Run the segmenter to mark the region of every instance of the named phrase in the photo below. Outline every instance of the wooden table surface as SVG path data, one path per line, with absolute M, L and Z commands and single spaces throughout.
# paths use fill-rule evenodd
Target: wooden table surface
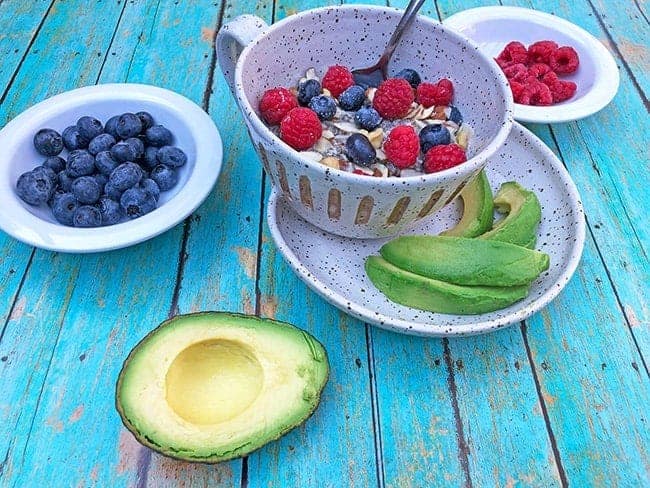
M 650 487 L 650 283 L 648 215 L 650 208 L 648 89 L 650 72 L 648 8 L 645 0 L 538 0 L 506 2 L 555 13 L 587 29 L 609 48 L 616 58 L 622 82 L 614 102 L 596 116 L 565 125 L 529 125 L 565 163 L 581 193 L 589 224 L 582 262 L 572 281 L 554 302 L 524 323 L 481 337 L 430 341 L 386 332 L 348 317 L 312 293 L 292 273 L 272 244 L 264 219 L 269 186 L 221 74 L 215 69 L 214 34 L 221 24 L 241 13 L 255 13 L 270 22 L 323 3 L 315 1 L 123 0 L 0 0 L 0 127 L 36 101 L 79 86 L 112 82 L 143 82 L 169 88 L 189 97 L 209 112 L 221 130 L 225 146 L 224 168 L 216 188 L 194 215 L 160 237 L 127 249 L 92 255 L 66 255 L 34 249 L 0 234 L 0 486 L 30 487 L 123 486 L 275 486 L 279 487 L 570 486 Z M 319 409 L 306 424 L 244 459 L 212 466 L 187 464 L 164 458 L 140 446 L 121 424 L 114 407 L 114 383 L 126 354 L 146 332 L 170 315 L 208 309 L 245 312 L 292 322 L 318 336 L 329 350 L 332 372 Z M 483 1 L 441 0 L 425 4 L 424 14 L 441 19 Z M 390 1 L 393 6 L 405 6 L 405 0 Z

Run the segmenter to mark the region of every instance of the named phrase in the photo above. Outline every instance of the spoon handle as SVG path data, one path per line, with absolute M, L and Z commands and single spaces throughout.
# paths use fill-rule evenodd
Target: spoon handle
M 425 0 L 410 0 L 410 1 L 406 8 L 404 13 L 388 43 L 385 50 L 380 59 L 379 64 L 382 68 L 385 74 L 387 62 L 388 62 L 399 42 L 403 34 L 415 19 L 419 11 Z

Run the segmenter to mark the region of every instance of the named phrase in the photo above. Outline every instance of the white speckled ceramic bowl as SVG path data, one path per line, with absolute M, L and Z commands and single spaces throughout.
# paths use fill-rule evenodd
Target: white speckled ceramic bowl
M 290 206 L 303 218 L 321 229 L 345 237 L 368 238 L 394 235 L 420 220 L 433 215 L 453 199 L 471 177 L 483 168 L 487 161 L 503 144 L 512 126 L 512 97 L 505 78 L 494 62 L 479 51 L 476 45 L 452 30 L 428 18 L 420 16 L 405 34 L 392 59 L 389 72 L 393 73 L 407 67 L 416 69 L 424 79 L 435 80 L 444 77 L 451 79 L 455 86 L 455 103 L 474 132 L 468 150 L 469 160 L 464 164 L 435 174 L 397 178 L 377 178 L 358 175 L 328 167 L 310 160 L 288 146 L 270 131 L 257 114 L 258 101 L 265 90 L 278 86 L 293 86 L 309 67 L 315 67 L 321 76 L 329 65 L 342 64 L 352 68 L 369 66 L 378 59 L 403 12 L 392 8 L 365 6 L 336 6 L 312 10 L 291 16 L 269 27 L 261 19 L 249 15 L 236 18 L 220 31 L 217 40 L 218 60 L 243 114 L 252 140 L 275 188 L 282 193 Z
M 448 336 L 486 333 L 521 321 L 544 307 L 558 295 L 571 278 L 579 263 L 585 239 L 585 221 L 579 193 L 564 166 L 544 143 L 523 127 L 516 124 L 506 143 L 491 159 L 486 171 L 494 192 L 503 182 L 513 180 L 536 192 L 542 206 L 542 218 L 538 231 L 536 248 L 550 255 L 550 267 L 532 285 L 528 297 L 504 309 L 479 315 L 453 315 L 427 312 L 400 305 L 389 300 L 375 288 L 364 272 L 364 262 L 369 255 L 376 254 L 387 239 L 352 239 L 335 236 L 319 230 L 298 216 L 276 188 L 271 196 L 267 210 L 267 217 L 272 237 L 281 253 L 298 277 L 326 300 L 345 312 L 364 321 L 396 332 L 426 336 Z M 452 204 L 441 211 L 436 221 L 422 222 L 406 234 L 436 234 L 455 225 L 460 217 L 460 206 Z

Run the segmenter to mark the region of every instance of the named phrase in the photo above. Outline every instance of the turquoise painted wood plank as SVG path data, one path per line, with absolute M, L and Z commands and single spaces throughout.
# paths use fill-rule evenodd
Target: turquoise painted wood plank
M 29 2 L 25 2 L 18 0 L 7 0 L 0 3 L 0 59 L 2 59 L 2 67 L 0 71 L 0 94 L 3 93 L 16 69 L 19 65 L 30 43 L 34 38 L 53 0 L 37 0 Z
M 365 329 L 363 324 L 346 316 L 311 292 L 291 271 L 277 251 L 265 225 L 261 253 L 259 285 L 260 295 L 258 308 L 261 315 L 291 322 L 311 332 L 324 344 L 328 351 L 331 370 L 329 382 L 324 391 L 321 404 L 313 416 L 304 424 L 276 442 L 248 457 L 248 487 L 275 486 L 372 486 L 377 484 L 371 391 Z M 305 10 L 324 4 L 320 2 L 298 4 L 284 1 L 276 3 L 275 17 L 279 19 L 298 10 Z M 266 200 L 270 194 L 270 180 L 266 179 Z
M 647 364 L 650 347 L 650 286 L 650 265 L 648 244 L 650 240 L 650 233 L 644 223 L 650 207 L 647 189 L 650 184 L 649 172 L 638 170 L 648 164 L 648 153 L 641 134 L 650 133 L 650 121 L 645 108 L 626 70 L 621 70 L 621 87 L 612 104 L 598 114 L 575 123 L 557 125 L 552 128 L 553 136 L 581 193 L 591 231 L 596 239 L 598 250 L 606 266 L 629 325 Z M 534 2 L 533 7 L 549 9 L 587 29 L 600 39 L 606 39 L 606 35 L 586 4 L 579 3 L 569 6 L 563 3 Z

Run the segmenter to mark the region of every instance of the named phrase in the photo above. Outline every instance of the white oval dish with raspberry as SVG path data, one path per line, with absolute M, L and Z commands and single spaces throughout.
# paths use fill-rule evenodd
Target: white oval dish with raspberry
M 565 74 L 558 72 L 559 80 L 554 75 L 552 81 L 543 80 L 544 73 L 537 73 L 540 83 L 535 83 L 541 90 L 531 88 L 530 93 L 523 93 L 525 82 L 516 76 L 518 68 L 512 65 L 503 68 L 509 78 L 516 100 L 524 103 L 515 103 L 514 117 L 517 121 L 540 123 L 558 123 L 581 119 L 599 111 L 609 104 L 617 92 L 619 84 L 619 73 L 614 59 L 600 41 L 583 29 L 565 20 L 544 12 L 516 7 L 495 6 L 471 9 L 460 12 L 445 20 L 444 24 L 455 29 L 478 44 L 484 53 L 497 59 L 509 43 L 516 41 L 529 48 L 540 41 L 553 41 L 558 49 L 563 49 L 558 53 L 575 51 L 580 63 L 575 71 Z M 544 84 L 557 93 L 554 101 L 550 103 L 542 98 L 549 96 L 547 88 Z M 534 63 L 531 59 L 525 66 L 530 70 Z M 575 84 L 575 94 L 570 87 Z M 553 90 L 554 83 L 558 90 Z
M 76 89 L 52 97 L 33 106 L 9 122 L 0 132 L 0 143 L 4 149 L 0 158 L 0 202 L 3 210 L 0 214 L 0 230 L 27 244 L 52 251 L 82 253 L 113 250 L 139 243 L 158 235 L 182 221 L 198 207 L 211 191 L 220 172 L 222 159 L 222 147 L 220 135 L 212 119 L 196 104 L 179 94 L 155 86 L 136 84 L 105 84 Z M 147 111 L 156 123 L 168 129 L 174 142 L 186 155 L 186 160 L 176 171 L 175 184 L 160 193 L 154 209 L 147 211 L 146 215 L 124 215 L 122 221 L 113 225 L 77 227 L 62 223 L 44 201 L 27 201 L 16 185 L 22 173 L 31 172 L 46 159 L 42 150 L 37 149 L 34 142 L 35 134 L 45 128 L 62 131 L 82 118 L 97 118 L 101 123 L 118 114 Z M 57 148 L 56 153 L 71 159 L 65 149 Z M 100 204 L 87 201 L 82 207 L 95 208 Z
M 394 303 L 376 289 L 364 271 L 364 263 L 370 255 L 377 254 L 380 247 L 391 238 L 373 239 L 357 239 L 341 237 L 320 230 L 297 215 L 287 203 L 278 190 L 274 189 L 267 208 L 267 218 L 272 238 L 286 261 L 301 280 L 326 300 L 345 312 L 361 320 L 396 332 L 424 336 L 442 336 L 471 335 L 485 333 L 519 322 L 543 308 L 556 297 L 568 282 L 576 269 L 581 256 L 585 237 L 584 213 L 576 187 L 562 163 L 542 141 L 522 126 L 515 124 L 505 144 L 488 163 L 486 172 L 494 191 L 504 182 L 514 180 L 537 194 L 543 210 L 540 226 L 537 231 L 537 249 L 550 255 L 550 267 L 532 283 L 528 296 L 506 308 L 492 312 L 474 315 L 456 315 L 428 312 Z M 457 224 L 462 207 L 454 202 L 442 209 L 435 220 L 422 220 L 411 230 L 401 234 L 418 234 L 435 235 Z

